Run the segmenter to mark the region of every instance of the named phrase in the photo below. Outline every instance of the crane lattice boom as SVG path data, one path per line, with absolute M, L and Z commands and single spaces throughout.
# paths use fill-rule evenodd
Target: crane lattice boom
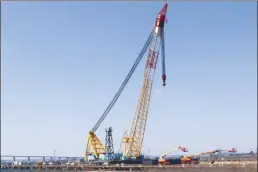
M 156 66 L 158 60 L 160 48 L 161 48 L 162 60 L 162 72 L 163 86 L 167 85 L 166 84 L 165 64 L 164 31 L 165 18 L 166 18 L 167 5 L 166 3 L 160 12 L 156 20 L 154 28 L 152 34 L 153 35 L 149 46 L 148 55 L 145 67 L 143 84 L 137 106 L 132 126 L 129 138 L 129 143 L 128 149 L 126 152 L 126 157 L 139 157 L 141 152 L 145 131 L 146 124 L 147 120 L 152 87 Z

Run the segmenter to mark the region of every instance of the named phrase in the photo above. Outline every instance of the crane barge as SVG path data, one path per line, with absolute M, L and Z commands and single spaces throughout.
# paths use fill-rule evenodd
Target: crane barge
M 104 146 L 95 133 L 110 111 L 121 94 L 131 77 L 147 50 L 148 50 L 147 60 L 145 66 L 143 86 L 142 87 L 133 123 L 129 137 L 125 138 L 127 146 L 126 145 L 127 149 L 123 153 L 127 158 L 139 157 L 140 155 L 143 142 L 148 112 L 151 95 L 151 91 L 157 62 L 158 60 L 160 50 L 161 48 L 162 72 L 162 76 L 163 86 L 167 85 L 166 84 L 165 56 L 164 27 L 166 19 L 166 15 L 168 4 L 166 3 L 158 14 L 153 28 L 148 38 L 136 60 L 122 84 L 110 103 L 107 107 L 104 112 L 99 119 L 92 129 L 88 134 L 88 141 L 86 147 L 85 160 L 88 160 L 88 156 L 90 153 L 90 148 L 97 159 L 102 154 L 107 154 Z

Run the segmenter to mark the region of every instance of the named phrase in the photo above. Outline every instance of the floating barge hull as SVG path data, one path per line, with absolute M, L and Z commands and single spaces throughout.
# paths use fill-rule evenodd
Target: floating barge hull
M 109 164 L 135 164 L 150 165 L 158 165 L 159 163 L 158 164 L 158 159 L 153 160 L 147 159 L 144 159 L 140 160 L 114 160 L 109 162 Z M 169 164 L 174 165 L 182 164 L 181 159 L 168 159 L 167 162 L 168 160 Z

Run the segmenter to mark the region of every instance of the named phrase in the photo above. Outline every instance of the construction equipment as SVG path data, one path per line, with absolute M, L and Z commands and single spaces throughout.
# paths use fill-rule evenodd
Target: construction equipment
M 113 142 L 112 131 L 112 127 L 110 127 L 106 129 L 106 134 L 105 147 L 107 152 L 105 153 L 107 153 L 107 157 L 106 158 L 108 161 L 113 159 L 114 157 L 114 151 Z
M 160 157 L 158 161 L 159 161 L 159 165 L 167 165 L 168 163 L 168 162 L 165 158 L 165 157 L 175 151 L 180 150 L 183 152 L 188 152 L 187 148 L 179 146 L 179 147 L 173 149 L 166 153 L 161 156 Z
M 166 86 L 165 59 L 164 34 L 164 26 L 166 18 L 167 5 L 166 3 L 159 13 L 157 18 L 152 32 L 151 37 L 148 55 L 145 67 L 143 84 L 138 102 L 137 108 L 135 114 L 132 126 L 130 133 L 129 138 L 126 139 L 128 144 L 127 149 L 124 153 L 127 158 L 136 158 L 140 157 L 143 142 L 145 131 L 146 124 L 148 116 L 148 112 L 151 95 L 154 74 L 155 74 L 156 65 L 158 60 L 159 51 L 161 47 L 162 67 L 162 74 L 163 86 Z
M 181 163 L 184 164 L 199 164 L 199 158 L 198 158 L 195 156 L 183 156 L 181 159 Z
M 128 136 L 128 132 L 126 129 L 123 134 L 119 149 L 118 148 L 118 153 L 122 153 L 126 151 L 124 150 L 127 150 L 126 146 L 128 145 L 123 143 L 129 142 L 128 141 L 129 137 Z
M 200 157 L 202 155 L 214 154 L 221 151 L 219 150 L 221 149 L 217 149 L 215 150 L 204 152 L 202 152 L 198 154 L 184 156 L 181 158 L 182 164 L 199 164 L 199 158 L 195 158 L 198 157 Z
M 156 20 L 155 25 L 142 49 L 138 57 L 119 89 L 106 109 L 90 132 L 88 134 L 88 140 L 86 148 L 85 156 L 85 160 L 88 160 L 88 156 L 91 148 L 95 158 L 99 158 L 99 154 L 106 154 L 106 150 L 103 144 L 98 138 L 95 133 L 110 111 L 121 94 L 144 55 L 149 47 L 149 51 L 145 69 L 143 86 L 141 94 L 137 108 L 133 125 L 130 135 L 129 144 L 125 154 L 129 157 L 136 156 L 136 157 L 140 155 L 145 129 L 151 92 L 153 76 L 154 75 L 157 61 L 158 61 L 159 49 L 161 46 L 162 66 L 162 74 L 163 86 L 167 85 L 166 84 L 165 59 L 164 36 L 164 26 L 166 18 L 167 5 L 166 3 L 160 12 Z
M 236 153 L 237 151 L 237 149 L 235 148 L 231 148 L 233 149 L 220 149 L 218 150 L 218 154 L 216 158 L 216 160 L 220 160 L 218 159 L 224 160 L 224 156 L 227 155 L 225 156 L 230 155 L 231 157 L 231 155 Z M 214 163 L 215 161 L 214 157 L 212 162 L 211 160 L 211 156 L 210 159 L 211 163 Z M 229 154 L 224 154 L 226 152 Z
M 237 148 L 233 148 L 229 150 L 225 149 L 227 150 L 220 150 L 221 153 L 222 151 L 225 152 L 236 153 L 237 152 Z

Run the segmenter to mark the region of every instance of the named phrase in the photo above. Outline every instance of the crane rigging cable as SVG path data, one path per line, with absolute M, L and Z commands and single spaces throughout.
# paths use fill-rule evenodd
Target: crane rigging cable
M 165 83 L 166 79 L 166 74 L 165 59 L 165 42 L 164 38 L 165 40 L 164 34 L 164 30 L 161 30 L 161 38 L 162 36 L 161 43 L 161 51 L 162 65 L 162 72 L 163 86 L 167 85 L 166 84 L 166 81 Z

